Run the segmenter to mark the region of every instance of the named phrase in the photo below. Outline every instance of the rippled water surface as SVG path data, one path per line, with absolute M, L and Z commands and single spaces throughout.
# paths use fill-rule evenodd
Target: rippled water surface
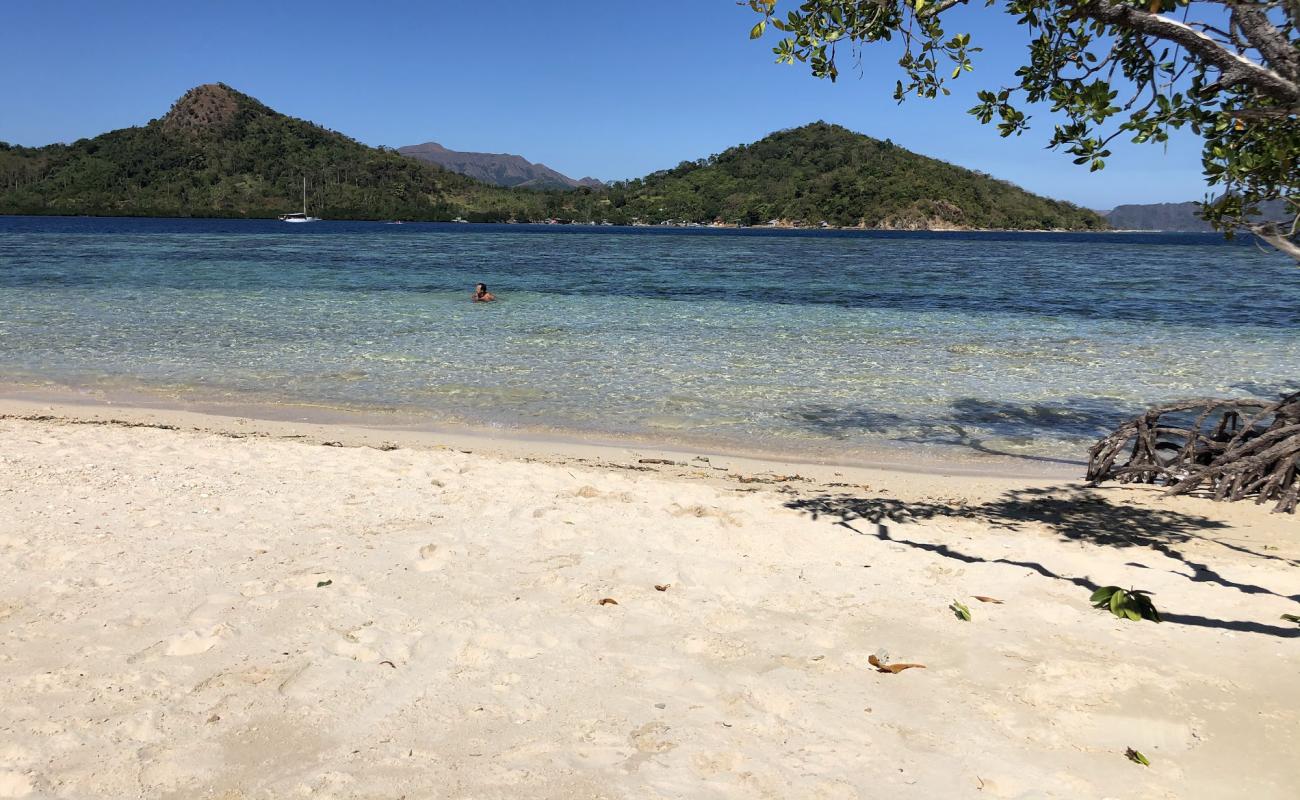
M 895 442 L 1076 459 L 1095 435 L 1147 402 L 1209 392 L 1268 395 L 1300 387 L 1300 270 L 1278 257 L 1207 235 L 924 234 L 729 232 L 322 222 L 296 226 L 264 221 L 0 218 L 0 380 L 128 387 L 191 399 L 234 399 L 415 413 L 436 422 L 650 437 L 851 457 Z M 473 282 L 486 281 L 502 301 L 486 305 L 467 302 Z

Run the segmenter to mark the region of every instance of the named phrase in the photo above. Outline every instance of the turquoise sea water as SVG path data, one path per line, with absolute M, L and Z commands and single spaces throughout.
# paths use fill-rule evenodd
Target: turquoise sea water
M 1300 271 L 1280 257 L 1203 235 L 930 234 L 729 232 L 325 222 L 295 226 L 266 221 L 0 218 L 0 381 L 126 388 L 186 399 L 311 404 L 413 416 L 433 423 L 634 436 L 848 458 L 896 444 L 1078 459 L 1097 434 L 1147 403 L 1206 392 L 1266 395 L 1300 387 Z M 485 280 L 502 301 L 486 305 L 467 302 L 474 281 Z

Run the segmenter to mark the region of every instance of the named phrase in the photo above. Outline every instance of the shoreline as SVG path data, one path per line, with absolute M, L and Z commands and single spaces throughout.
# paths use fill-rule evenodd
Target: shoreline
M 319 405 L 258 402 L 195 401 L 124 390 L 112 391 L 92 386 L 43 387 L 0 381 L 0 418 L 50 417 L 75 422 L 105 423 L 115 419 L 131 425 L 187 428 L 211 433 L 339 441 L 349 446 L 446 447 L 484 451 L 507 457 L 623 460 L 649 458 L 688 462 L 702 457 L 728 459 L 754 468 L 788 472 L 794 467 L 828 476 L 851 472 L 958 476 L 1022 480 L 1080 480 L 1087 462 L 1031 456 L 981 454 L 953 445 L 864 446 L 854 458 L 841 453 L 751 448 L 713 440 L 644 436 L 625 436 L 550 429 L 502 428 L 444 423 L 431 414 L 356 410 Z
M 621 224 L 598 222 L 556 222 L 538 221 L 522 222 L 454 220 L 418 220 L 402 219 L 400 224 L 430 224 L 463 226 L 478 225 L 552 228 L 594 228 L 678 230 L 817 232 L 850 232 L 904 234 L 909 233 L 950 233 L 955 234 L 1006 233 L 1062 234 L 1187 233 L 1183 231 L 1099 228 L 1023 229 L 1014 228 L 922 227 L 805 226 L 785 225 L 742 225 L 734 223 L 716 224 L 708 223 L 668 224 L 661 223 Z M 202 220 L 211 221 L 275 221 L 279 218 L 274 215 L 263 217 L 248 216 L 232 217 L 190 215 L 184 216 L 121 215 L 13 212 L 0 212 L 0 217 L 22 218 L 110 219 Z M 395 220 L 377 218 L 321 218 L 319 222 L 363 222 L 390 224 Z

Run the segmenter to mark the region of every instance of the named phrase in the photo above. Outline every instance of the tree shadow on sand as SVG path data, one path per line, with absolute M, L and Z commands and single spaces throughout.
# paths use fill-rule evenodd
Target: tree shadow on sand
M 948 412 L 935 419 L 911 419 L 896 413 L 864 408 L 804 407 L 786 415 L 797 424 L 824 436 L 840 439 L 863 434 L 889 435 L 896 441 L 913 444 L 942 445 L 970 449 L 982 454 L 1024 460 L 1084 466 L 1087 462 L 1073 453 L 1050 456 L 1016 452 L 989 444 L 989 437 L 1026 441 L 1047 436 L 1065 436 L 1086 440 L 1094 440 L 1108 434 L 1121 422 L 1139 413 L 1137 406 L 1104 398 L 1070 397 L 1058 401 L 1021 403 L 967 397 L 951 400 Z
M 1016 490 L 984 504 L 918 502 L 910 503 L 893 498 L 827 494 L 791 499 L 784 506 L 808 514 L 814 519 L 826 518 L 856 533 L 907 546 L 966 563 L 998 563 L 1030 569 L 1047 578 L 1065 581 L 1090 591 L 1099 587 L 1087 578 L 1061 574 L 1037 562 L 972 555 L 946 545 L 911 540 L 893 534 L 888 524 L 942 518 L 978 520 L 1002 529 L 1017 530 L 1029 524 L 1040 524 L 1064 539 L 1120 548 L 1136 547 L 1154 550 L 1180 563 L 1185 569 L 1168 570 L 1193 582 L 1204 582 L 1249 594 L 1265 594 L 1300 602 L 1300 595 L 1283 595 L 1258 585 L 1234 581 L 1184 553 L 1178 546 L 1196 539 L 1254 557 L 1300 566 L 1299 562 L 1207 536 L 1205 532 L 1228 528 L 1224 523 L 1201 516 L 1164 509 L 1114 503 L 1091 488 L 1065 487 L 1061 488 Z M 1286 638 L 1300 638 L 1300 628 L 1290 628 L 1238 620 L 1223 620 L 1161 611 L 1165 622 L 1271 635 Z

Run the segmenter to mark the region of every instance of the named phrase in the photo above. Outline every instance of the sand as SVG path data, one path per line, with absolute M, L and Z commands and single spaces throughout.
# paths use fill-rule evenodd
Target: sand
M 0 433 L 0 797 L 429 798 L 1294 798 L 1300 778 L 1300 626 L 1279 617 L 1300 610 L 1300 521 L 1253 506 L 1161 497 L 1146 488 L 1089 488 L 1063 480 L 768 464 L 714 455 L 487 444 L 481 449 L 388 431 L 358 431 L 140 410 L 110 413 L 7 403 Z M 1091 587 L 1109 582 L 1152 590 L 1166 622 L 1124 622 L 1088 606 Z M 881 674 L 867 663 L 873 654 L 926 667 Z M 110 418 L 177 429 L 85 423 Z M 962 621 L 948 607 L 959 599 L 974 618 Z M 1126 759 L 1127 747 L 1143 752 L 1150 767 Z

